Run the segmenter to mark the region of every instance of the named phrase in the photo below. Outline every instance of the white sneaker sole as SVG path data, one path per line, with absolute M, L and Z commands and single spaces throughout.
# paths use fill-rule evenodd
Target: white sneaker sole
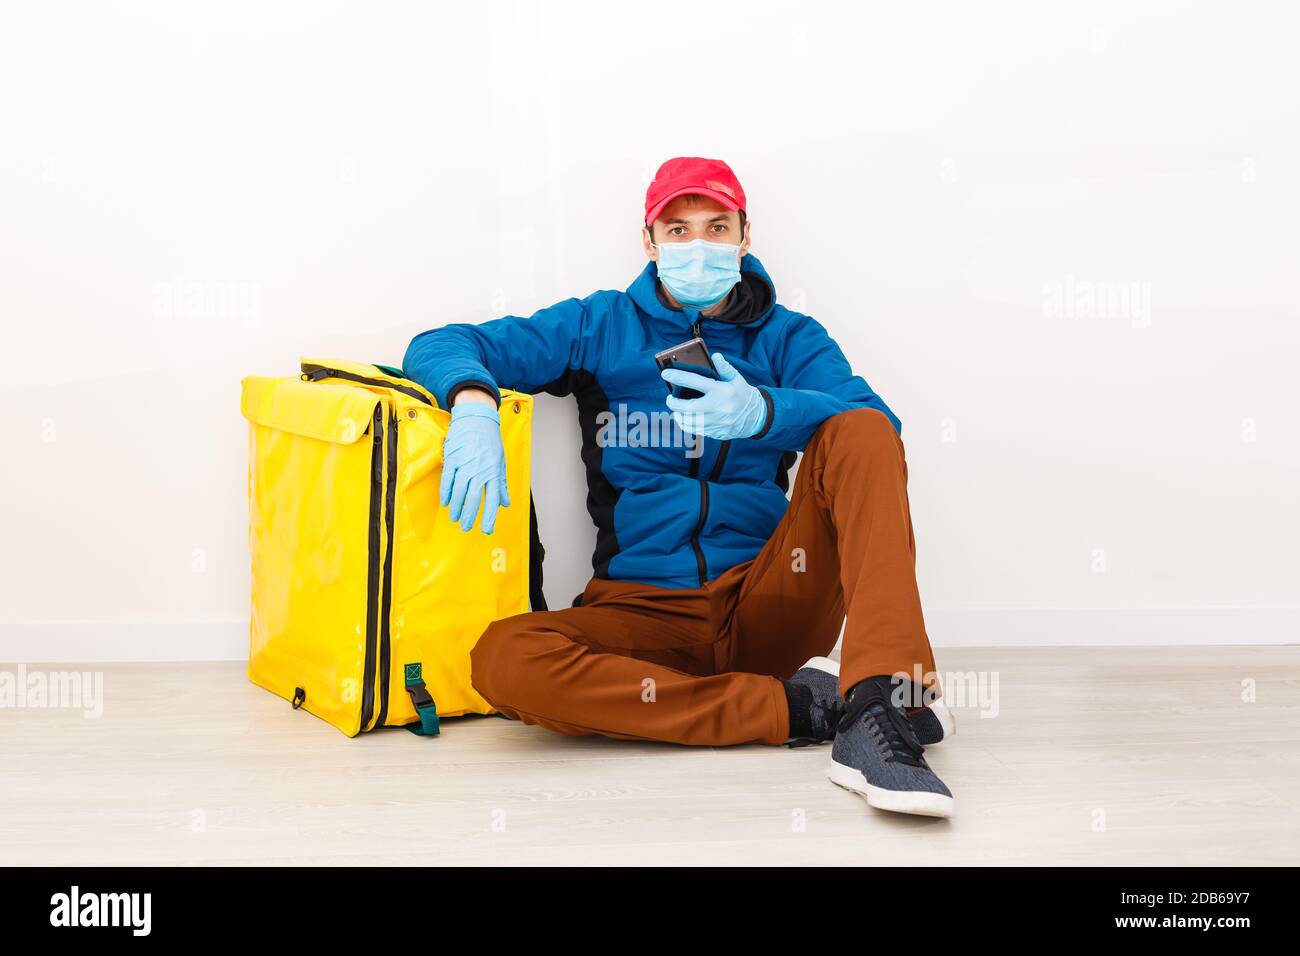
M 828 773 L 829 779 L 837 785 L 863 797 L 869 805 L 878 809 L 895 812 L 943 818 L 952 817 L 954 810 L 954 802 L 952 797 L 926 791 L 896 791 L 883 789 L 869 784 L 860 770 L 837 762 L 832 759 Z
M 814 668 L 838 677 L 840 672 L 839 662 L 826 657 L 813 657 L 806 662 L 800 669 L 809 668 Z

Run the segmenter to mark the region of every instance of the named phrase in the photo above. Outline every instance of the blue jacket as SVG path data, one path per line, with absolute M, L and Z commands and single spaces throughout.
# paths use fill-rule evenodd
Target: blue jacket
M 650 262 L 626 291 L 600 291 L 545 308 L 528 318 L 507 316 L 480 324 L 454 323 L 420 334 L 411 342 L 404 359 L 404 374 L 430 390 L 445 409 L 459 388 L 474 385 L 499 396 L 498 385 L 530 393 L 576 396 L 588 486 L 587 505 L 597 529 L 593 576 L 690 589 L 757 555 L 787 509 L 788 471 L 818 426 L 833 414 L 860 406 L 880 409 L 901 432 L 901 422 L 861 377 L 854 374 L 840 349 L 817 320 L 776 304 L 775 285 L 752 253 L 742 258 L 742 278 L 720 316 L 702 318 L 696 308 L 671 309 L 660 291 L 655 263 Z M 720 351 L 764 396 L 769 417 L 753 438 L 725 441 L 697 437 L 676 429 L 665 404 L 667 390 L 653 354 L 691 338 L 700 333 L 711 352 Z

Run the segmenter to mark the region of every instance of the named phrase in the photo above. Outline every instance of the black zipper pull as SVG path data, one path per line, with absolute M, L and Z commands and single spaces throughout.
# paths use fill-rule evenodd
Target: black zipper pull
M 693 323 L 693 333 L 694 337 L 702 337 L 701 324 L 701 320 L 697 317 Z

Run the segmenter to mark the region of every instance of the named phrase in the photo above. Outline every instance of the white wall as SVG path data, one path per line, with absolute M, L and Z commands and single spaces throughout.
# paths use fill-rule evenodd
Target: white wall
M 626 286 L 642 266 L 637 229 L 644 187 L 659 160 L 683 153 L 727 158 L 748 190 L 755 246 L 787 304 L 817 316 L 905 422 L 922 583 L 935 643 L 1295 640 L 1300 627 L 1300 387 L 1297 383 L 1300 228 L 1300 25 L 1293 5 L 1101 4 L 723 4 L 681 3 L 345 4 L 10 3 L 0 22 L 0 319 L 3 323 L 0 660 L 243 657 L 246 625 L 245 434 L 237 403 L 242 374 L 291 374 L 303 353 L 397 363 L 414 332 L 449 321 L 525 313 L 570 295 Z M 593 534 L 584 510 L 573 403 L 544 398 L 536 449 L 564 441 L 575 454 L 539 464 L 550 601 L 565 605 L 586 578 Z M 1089 309 L 1092 293 L 1129 289 L 1136 297 Z

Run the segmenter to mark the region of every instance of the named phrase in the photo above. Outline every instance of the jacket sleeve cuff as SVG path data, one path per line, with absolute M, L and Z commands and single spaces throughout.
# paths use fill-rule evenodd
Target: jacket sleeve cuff
M 774 417 L 774 405 L 772 397 L 769 391 L 765 388 L 761 386 L 756 386 L 763 399 L 765 406 L 765 418 L 764 423 L 760 429 L 751 437 L 754 439 L 761 439 L 769 432 L 772 426 Z
M 482 380 L 472 379 L 464 379 L 453 385 L 447 390 L 444 408 L 450 410 L 454 405 L 456 395 L 461 390 L 467 388 L 477 388 L 492 394 L 498 410 L 502 402 L 499 390 L 494 383 Z

